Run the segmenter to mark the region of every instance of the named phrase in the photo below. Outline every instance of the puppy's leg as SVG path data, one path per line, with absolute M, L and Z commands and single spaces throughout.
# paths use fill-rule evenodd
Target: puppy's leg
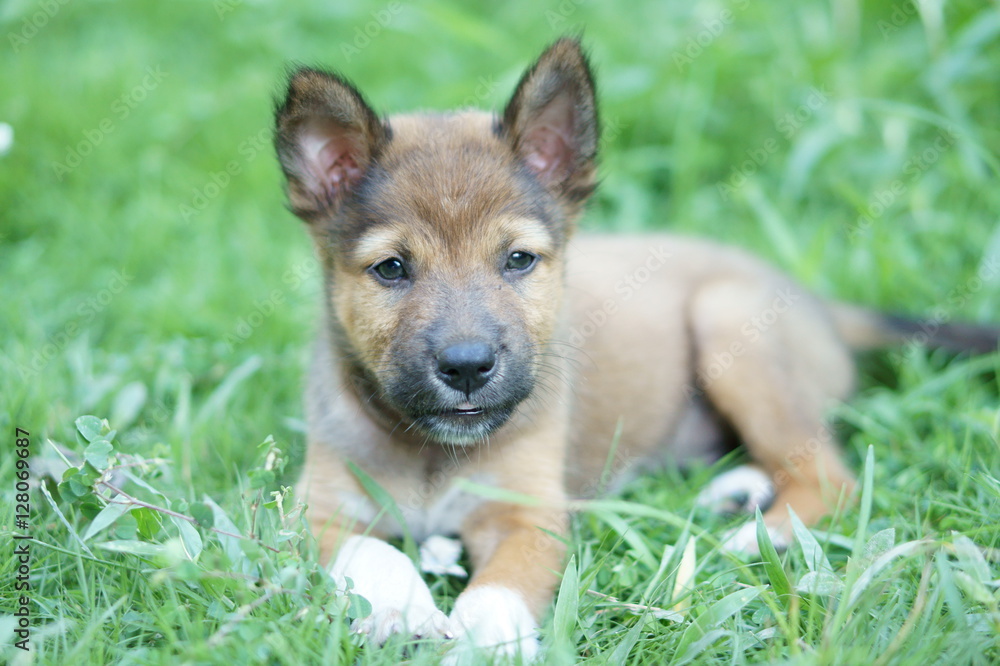
M 497 488 L 534 498 L 530 504 L 516 504 L 497 501 L 486 502 L 463 520 L 460 535 L 471 559 L 473 578 L 456 600 L 450 619 L 458 640 L 447 656 L 447 664 L 482 663 L 481 649 L 497 657 L 520 655 L 525 664 L 537 657 L 539 649 L 537 633 L 538 621 L 549 605 L 563 564 L 565 545 L 561 537 L 567 533 L 569 522 L 564 477 L 569 418 L 569 399 L 546 402 L 548 409 L 538 412 L 530 427 L 521 429 L 517 437 L 496 446 L 479 470 Z
M 468 520 L 462 536 L 472 558 L 475 574 L 467 589 L 458 597 L 451 618 L 453 629 L 462 637 L 449 656 L 450 663 L 464 663 L 472 658 L 471 650 L 484 647 L 497 655 L 520 656 L 526 662 L 535 658 L 538 652 L 537 623 L 551 599 L 566 548 L 561 541 L 547 533 L 564 534 L 569 521 L 564 511 L 493 503 L 483 507 Z
M 371 614 L 354 622 L 351 629 L 369 635 L 377 643 L 382 644 L 394 633 L 422 637 L 451 637 L 449 619 L 435 606 L 429 589 L 410 558 L 381 539 L 361 534 L 369 526 L 354 513 L 364 511 L 360 507 L 366 503 L 365 496 L 339 459 L 321 445 L 312 445 L 309 451 L 309 459 L 304 476 L 297 489 L 298 495 L 308 501 L 311 526 L 320 540 L 321 562 L 330 562 L 329 571 L 340 591 L 349 588 L 372 604 Z M 347 498 L 353 499 L 356 506 L 348 506 Z
M 776 546 L 788 545 L 791 535 L 788 506 L 806 523 L 811 523 L 827 512 L 842 490 L 853 487 L 853 477 L 841 460 L 838 446 L 824 420 L 824 411 L 835 401 L 846 397 L 853 382 L 854 365 L 848 349 L 837 337 L 821 306 L 797 286 L 767 282 L 721 280 L 702 286 L 693 297 L 690 314 L 696 349 L 696 369 L 699 383 L 715 407 L 735 427 L 755 461 L 771 479 L 776 497 L 764 516 Z M 736 550 L 755 551 L 754 525 L 748 525 L 731 537 L 728 546 Z

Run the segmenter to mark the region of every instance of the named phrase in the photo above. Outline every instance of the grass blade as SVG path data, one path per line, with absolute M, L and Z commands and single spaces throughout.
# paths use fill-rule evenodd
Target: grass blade
M 632 554 L 652 569 L 657 566 L 657 560 L 642 536 L 617 514 L 606 512 L 597 512 L 596 515 L 616 532 L 630 547 Z
M 789 511 L 794 535 L 802 551 L 807 566 L 811 572 L 828 571 L 832 572 L 832 568 L 822 548 L 811 531 L 805 526 L 790 506 Z
M 688 657 L 688 652 L 696 641 L 707 635 L 709 631 L 740 611 L 760 594 L 761 588 L 750 587 L 739 590 L 724 597 L 713 604 L 698 616 L 685 630 L 674 653 L 681 655 L 678 660 L 683 663 Z
M 575 557 L 573 554 L 570 559 L 565 570 L 559 590 L 554 612 L 553 623 L 553 631 L 554 639 L 558 642 L 562 641 L 571 645 L 577 621 L 579 602 L 579 581 Z
M 862 494 L 859 519 L 851 555 L 852 561 L 856 565 L 863 552 L 864 546 L 867 541 L 866 536 L 871 514 L 872 501 L 874 482 L 874 447 L 869 445 L 867 452 L 863 475 Z
M 85 542 L 106 528 L 131 509 L 132 505 L 128 502 L 112 501 L 103 508 L 94 518 L 82 538 Z
M 690 597 L 689 593 L 693 588 L 693 582 L 697 567 L 696 538 L 690 537 L 684 547 L 677 573 L 671 599 L 677 599 L 682 596 L 684 597 L 674 605 L 672 610 L 682 612 L 690 606 Z
M 201 553 L 203 548 L 203 541 L 196 527 L 192 523 L 172 515 L 169 518 L 175 525 L 178 529 L 181 538 L 185 553 L 190 560 L 196 561 Z
M 827 625 L 824 640 L 829 644 L 833 643 L 843 627 L 853 603 L 845 599 L 843 595 L 855 600 L 860 593 L 855 591 L 855 585 L 858 579 L 860 558 L 866 542 L 866 535 L 871 513 L 872 500 L 874 481 L 874 447 L 869 444 L 863 474 L 861 503 L 859 520 L 852 548 L 852 553 L 847 569 L 844 589 L 836 610 L 833 620 Z M 864 586 L 858 588 L 863 591 Z
M 643 618 L 639 618 L 629 630 L 624 638 L 607 656 L 606 664 L 623 664 L 628 663 L 628 657 L 638 641 L 644 622 Z
M 259 575 L 259 566 L 250 560 L 242 548 L 239 537 L 216 533 L 215 534 L 231 564 L 235 569 L 247 575 Z M 210 497 L 206 493 L 203 500 L 211 509 L 213 516 L 213 524 L 219 530 L 233 534 L 241 534 L 241 531 L 223 509 Z
M 237 387 L 258 371 L 263 365 L 263 359 L 258 355 L 254 355 L 235 368 L 215 389 L 200 408 L 195 418 L 195 424 L 203 423 L 225 409 Z
M 403 550 L 414 563 L 419 567 L 419 555 L 414 540 L 400 509 L 392 496 L 364 471 L 353 462 L 348 461 L 348 467 L 358 480 L 367 494 L 393 518 L 400 526 L 404 538 Z
M 759 507 L 756 510 L 756 536 L 764 567 L 772 588 L 786 607 L 788 603 L 788 596 L 791 590 L 791 586 L 776 550 L 771 540 Z
M 877 575 L 883 571 L 892 561 L 898 558 L 920 552 L 929 552 L 938 547 L 937 542 L 928 540 L 906 542 L 892 548 L 875 559 L 869 567 L 863 571 L 852 584 L 847 600 L 843 605 L 849 609 L 855 604 L 872 583 Z

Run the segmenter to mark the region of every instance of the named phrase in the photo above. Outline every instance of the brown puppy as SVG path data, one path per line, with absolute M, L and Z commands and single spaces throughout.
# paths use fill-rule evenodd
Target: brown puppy
M 854 374 L 850 347 L 888 344 L 920 330 L 917 325 L 816 299 L 780 273 L 741 251 L 711 243 L 668 236 L 572 238 L 573 226 L 594 186 L 598 123 L 591 72 L 577 41 L 560 39 L 526 72 L 500 118 L 480 111 L 378 117 L 354 88 L 336 75 L 305 68 L 295 72 L 277 116 L 276 142 L 292 208 L 308 225 L 324 269 L 325 313 L 306 392 L 310 447 L 301 487 L 325 559 L 337 551 L 330 573 L 370 600 L 375 612 L 358 626 L 379 641 L 392 632 L 465 636 L 465 642 L 531 657 L 537 652 L 536 622 L 549 604 L 562 562 L 567 498 L 593 493 L 607 465 L 617 481 L 657 462 L 716 456 L 726 427 L 738 433 L 758 467 L 724 475 L 704 493 L 709 503 L 748 493 L 747 509 L 775 494 L 765 518 L 777 542 L 788 542 L 788 505 L 805 521 L 815 521 L 853 482 L 824 423 L 824 409 L 850 392 Z M 364 488 L 351 462 L 392 496 L 408 531 L 418 540 L 437 533 L 459 533 L 469 551 L 475 574 L 448 619 L 439 612 L 411 560 L 382 540 L 404 530 Z M 938 328 L 939 344 L 995 350 L 997 332 L 974 328 Z M 494 502 L 454 484 L 460 478 L 536 498 L 531 503 Z M 731 535 L 732 548 L 754 548 L 750 531 Z M 612 465 L 607 462 L 618 431 L 618 448 Z

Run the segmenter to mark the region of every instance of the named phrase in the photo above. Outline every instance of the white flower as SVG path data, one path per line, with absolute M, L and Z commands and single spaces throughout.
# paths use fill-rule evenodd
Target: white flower
M 425 572 L 440 575 L 451 575 L 461 577 L 467 577 L 467 571 L 457 563 L 462 551 L 462 545 L 460 541 L 437 535 L 428 538 L 420 547 L 421 569 Z
M 14 136 L 14 131 L 12 126 L 7 123 L 0 122 L 0 156 L 4 155 L 9 151 L 13 144 Z

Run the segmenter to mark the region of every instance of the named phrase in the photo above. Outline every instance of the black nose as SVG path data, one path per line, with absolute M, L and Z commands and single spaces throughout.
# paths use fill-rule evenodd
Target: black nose
M 496 357 L 491 346 L 483 342 L 462 342 L 448 346 L 437 355 L 438 367 L 438 374 L 442 381 L 449 386 L 467 394 L 485 385 L 494 373 Z

